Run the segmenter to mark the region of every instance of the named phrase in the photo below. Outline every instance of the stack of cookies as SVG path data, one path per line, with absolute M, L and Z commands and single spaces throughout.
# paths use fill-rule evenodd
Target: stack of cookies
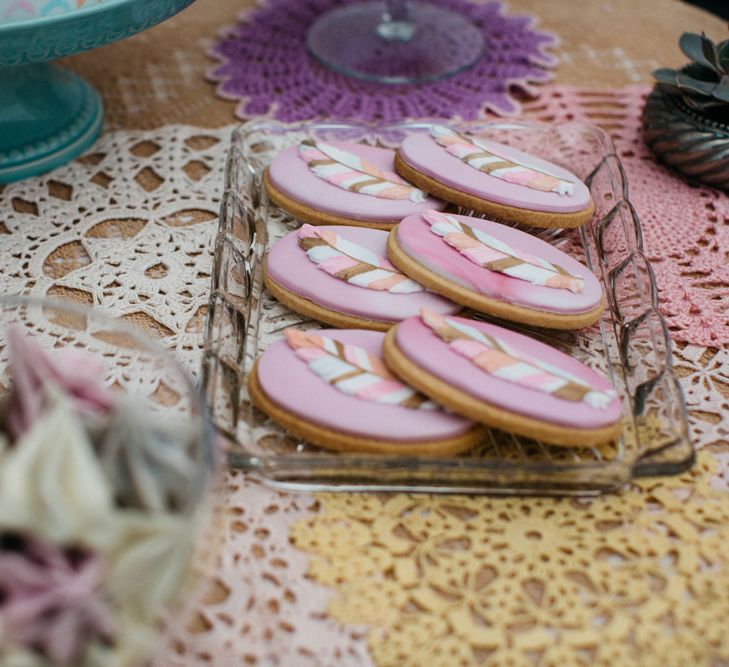
M 472 318 L 477 312 L 509 322 L 559 329 L 578 329 L 597 322 L 605 306 L 600 282 L 584 265 L 539 238 L 491 218 L 538 227 L 577 227 L 591 219 L 594 209 L 588 188 L 570 171 L 516 149 L 457 132 L 445 126 L 431 126 L 430 131 L 410 135 L 396 151 L 354 143 L 310 140 L 279 153 L 264 176 L 269 199 L 305 224 L 276 242 L 265 260 L 264 279 L 267 290 L 290 309 L 337 328 L 312 331 L 289 329 L 259 357 L 248 380 L 253 403 L 293 434 L 328 449 L 408 455 L 450 455 L 467 450 L 483 439 L 485 428 L 498 428 L 555 445 L 592 446 L 617 438 L 621 428 L 621 402 L 608 381 L 573 358 L 519 332 Z M 459 216 L 452 211 L 465 209 L 484 217 Z

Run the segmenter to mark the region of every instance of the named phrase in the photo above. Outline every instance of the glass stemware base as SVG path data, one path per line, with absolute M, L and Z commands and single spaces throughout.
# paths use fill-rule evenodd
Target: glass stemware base
M 376 0 L 347 5 L 325 13 L 312 25 L 307 36 L 307 46 L 311 54 L 321 63 L 338 72 L 361 79 L 389 84 L 423 83 L 453 75 L 473 65 L 484 53 L 484 39 L 478 27 L 466 17 L 456 12 L 426 3 L 400 3 L 402 8 L 399 14 L 393 13 L 391 7 L 384 2 Z

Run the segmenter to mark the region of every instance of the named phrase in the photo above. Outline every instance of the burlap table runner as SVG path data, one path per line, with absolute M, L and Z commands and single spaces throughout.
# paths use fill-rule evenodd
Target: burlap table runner
M 172 123 L 184 123 L 197 126 L 218 127 L 232 122 L 234 105 L 213 95 L 213 85 L 203 82 L 204 74 L 214 63 L 205 53 L 219 29 L 234 22 L 237 14 L 256 5 L 253 0 L 198 0 L 192 7 L 165 23 L 132 38 L 66 60 L 65 64 L 92 82 L 102 93 L 105 102 L 107 129 L 150 129 Z M 677 0 L 587 0 L 583 2 L 556 0 L 510 0 L 506 11 L 539 16 L 541 26 L 558 34 L 563 44 L 556 51 L 560 60 L 556 73 L 556 82 L 581 86 L 614 87 L 649 81 L 651 70 L 659 66 L 679 65 L 684 59 L 676 45 L 678 36 L 685 30 L 704 31 L 714 39 L 729 38 L 726 27 L 719 18 Z

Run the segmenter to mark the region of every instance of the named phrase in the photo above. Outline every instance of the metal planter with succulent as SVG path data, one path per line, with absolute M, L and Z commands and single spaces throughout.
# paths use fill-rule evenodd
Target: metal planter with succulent
M 691 179 L 701 181 L 715 187 L 729 190 L 729 40 L 716 44 L 704 35 L 684 33 L 679 40 L 681 51 L 693 61 L 679 70 L 664 68 L 653 72 L 656 83 L 646 102 L 643 113 L 644 138 L 647 144 L 660 159 Z

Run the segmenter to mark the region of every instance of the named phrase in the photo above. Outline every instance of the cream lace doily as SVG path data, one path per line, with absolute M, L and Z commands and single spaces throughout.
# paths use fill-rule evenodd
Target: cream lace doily
M 316 516 L 298 521 L 292 532 L 294 544 L 313 553 L 309 574 L 337 591 L 329 606 L 329 614 L 343 623 L 369 623 L 368 642 L 375 664 L 381 667 L 466 667 L 472 665 L 527 667 L 687 665 L 714 665 L 729 658 L 729 641 L 723 623 L 729 608 L 729 565 L 723 545 L 729 537 L 729 497 L 713 485 L 716 463 L 705 453 L 692 473 L 665 481 L 648 481 L 595 500 L 407 496 L 321 495 L 322 509 Z
M 182 620 L 158 666 L 298 665 L 500 665 L 711 665 L 729 658 L 725 624 L 729 584 L 724 544 L 729 540 L 729 499 L 720 471 L 729 443 L 722 413 L 728 412 L 729 360 L 727 351 L 682 344 L 673 350 L 691 414 L 692 436 L 702 451 L 696 470 L 680 478 L 645 481 L 618 494 L 590 501 L 409 496 L 279 494 L 235 474 L 228 475 L 222 549 L 199 600 Z M 118 132 L 105 135 L 88 156 L 49 175 L 7 186 L 0 191 L 0 242 L 3 291 L 71 298 L 121 316 L 145 329 L 176 351 L 193 373 L 199 370 L 212 250 L 229 128 L 217 131 L 173 126 L 150 132 Z

